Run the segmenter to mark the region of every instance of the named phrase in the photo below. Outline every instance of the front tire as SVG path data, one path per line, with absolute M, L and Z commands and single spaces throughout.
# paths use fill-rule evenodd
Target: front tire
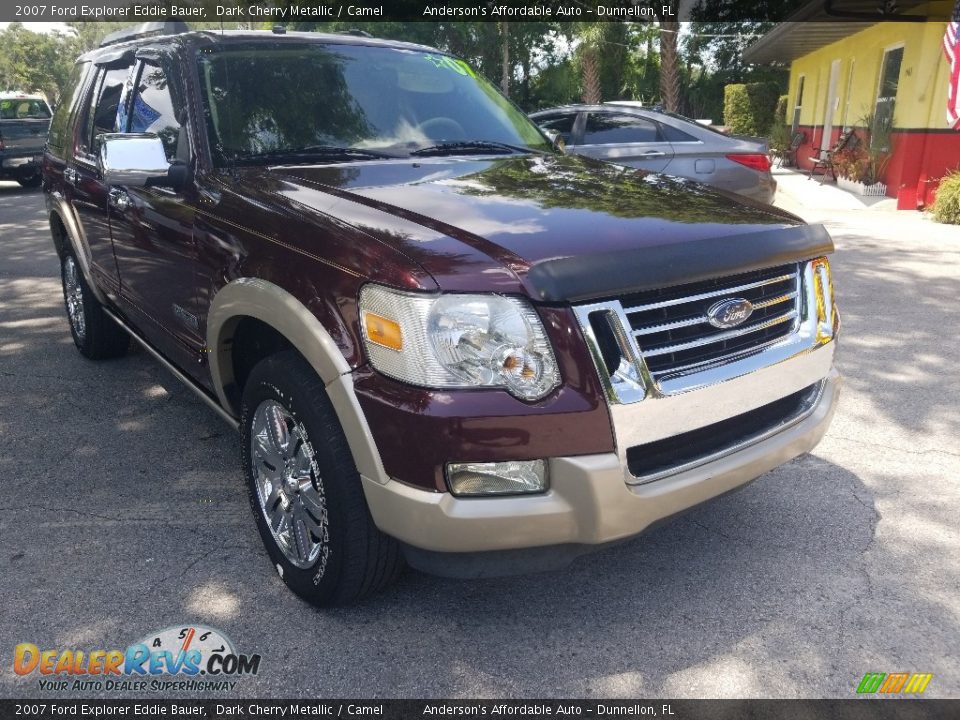
M 127 353 L 130 339 L 126 332 L 105 313 L 102 306 L 92 292 L 74 255 L 68 252 L 64 256 L 61 263 L 63 293 L 68 318 L 74 342 L 81 354 L 92 360 L 100 360 L 121 357 Z
M 286 351 L 266 358 L 254 367 L 245 385 L 242 404 L 242 458 L 249 499 L 259 533 L 272 562 L 284 582 L 299 596 L 317 606 L 349 604 L 375 593 L 396 579 L 404 566 L 398 543 L 377 529 L 367 507 L 359 475 L 341 427 L 321 381 L 311 367 L 295 351 Z

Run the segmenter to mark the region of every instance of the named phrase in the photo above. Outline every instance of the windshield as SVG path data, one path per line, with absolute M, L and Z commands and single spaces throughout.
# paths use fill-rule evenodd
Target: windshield
M 465 63 L 445 55 L 415 50 L 317 43 L 264 45 L 260 44 L 211 49 L 200 56 L 200 76 L 214 157 L 217 164 L 260 161 L 283 162 L 285 154 L 297 162 L 316 154 L 319 160 L 356 160 L 364 157 L 448 154 L 452 151 L 502 153 L 551 150 L 549 143 L 529 119 Z M 351 149 L 338 157 L 336 150 Z
M 3 99 L 0 103 L 0 119 L 47 119 L 51 117 L 49 108 L 43 99 L 35 98 L 15 98 L 13 99 Z

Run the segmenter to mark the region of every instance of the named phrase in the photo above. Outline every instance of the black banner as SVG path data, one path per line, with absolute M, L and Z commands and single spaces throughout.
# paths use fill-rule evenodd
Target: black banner
M 960 715 L 960 700 L 864 699 L 845 700 L 477 700 L 228 700 L 162 700 L 140 701 L 118 700 L 0 700 L 0 717 L 7 718 L 181 718 L 215 720 L 230 718 L 374 718 L 390 720 L 425 718 L 658 718 L 665 720 L 854 720 L 952 720 Z
M 795 21 L 861 22 L 947 20 L 950 9 L 945 3 L 922 3 L 916 0 L 875 0 L 837 0 L 830 2 L 791 3 L 762 0 L 741 0 L 686 2 L 678 0 L 462 0 L 309 0 L 59 0 L 55 2 L 27 0 L 0 6 L 0 21 L 35 22 L 99 21 L 131 24 L 162 21 L 252 23 L 357 22 L 415 21 L 432 22 L 469 21 L 509 22 L 573 22 L 748 21 L 766 22 Z

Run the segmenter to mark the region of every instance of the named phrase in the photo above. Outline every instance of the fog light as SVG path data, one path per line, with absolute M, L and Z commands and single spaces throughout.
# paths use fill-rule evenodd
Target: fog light
M 458 496 L 481 496 L 535 493 L 544 492 L 548 486 L 546 462 L 543 460 L 481 463 L 449 463 L 446 467 L 446 475 L 451 492 Z

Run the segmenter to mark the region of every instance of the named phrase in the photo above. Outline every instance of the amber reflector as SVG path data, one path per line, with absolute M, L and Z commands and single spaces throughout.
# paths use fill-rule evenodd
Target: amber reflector
M 367 337 L 371 342 L 398 351 L 402 350 L 402 338 L 400 325 L 392 320 L 367 311 L 364 315 L 364 326 Z

